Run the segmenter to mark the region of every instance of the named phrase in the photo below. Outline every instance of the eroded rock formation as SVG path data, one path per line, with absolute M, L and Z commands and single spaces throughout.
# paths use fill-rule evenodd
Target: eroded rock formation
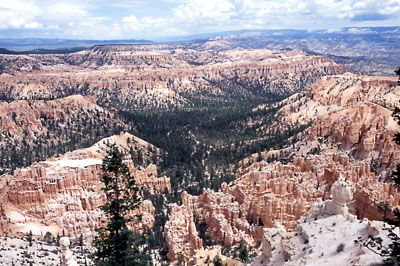
M 73 259 L 73 255 L 71 250 L 69 249 L 70 243 L 70 241 L 68 237 L 61 237 L 59 241 L 61 256 L 61 266 L 78 266 L 77 262 Z
M 191 212 L 183 206 L 179 206 L 175 204 L 170 204 L 170 211 L 173 215 L 171 220 L 170 218 L 165 225 L 165 238 L 167 243 L 168 251 L 167 258 L 173 261 L 178 259 L 189 262 L 193 265 L 196 261 L 196 252 L 203 250 L 202 241 L 199 237 L 196 228 L 192 212 Z
M 380 177 L 385 178 L 389 173 L 386 169 L 393 169 L 400 152 L 393 140 L 394 135 L 399 129 L 397 124 L 392 117 L 393 108 L 397 105 L 400 99 L 400 90 L 396 83 L 396 78 L 384 77 L 370 77 L 347 74 L 338 76 L 324 77 L 308 88 L 304 95 L 297 94 L 291 97 L 292 101 L 280 111 L 283 116 L 282 124 L 305 123 L 313 121 L 313 125 L 306 133 L 309 142 L 317 140 L 333 146 L 339 150 L 346 151 L 348 155 L 356 159 L 369 162 Z
M 235 181 L 229 184 L 223 184 L 219 193 L 207 189 L 199 196 L 192 196 L 182 192 L 182 207 L 191 213 L 197 223 L 206 223 L 207 227 L 206 235 L 226 246 L 230 246 L 243 240 L 251 245 L 262 239 L 262 230 L 273 226 L 277 223 L 281 224 L 285 230 L 294 230 L 298 222 L 312 213 L 318 214 L 319 210 L 312 207 L 315 202 L 321 205 L 323 200 L 328 200 L 324 206 L 330 214 L 345 214 L 349 212 L 361 219 L 382 219 L 382 215 L 378 212 L 376 204 L 382 201 L 388 201 L 391 206 L 400 206 L 400 195 L 391 184 L 383 182 L 388 176 L 398 162 L 400 151 L 391 138 L 400 130 L 391 116 L 390 103 L 398 102 L 400 93 L 399 87 L 395 87 L 392 79 L 360 77 L 348 74 L 343 76 L 322 78 L 320 82 L 308 89 L 304 96 L 296 95 L 287 100 L 288 105 L 282 108 L 282 127 L 287 124 L 313 122 L 313 126 L 307 130 L 294 146 L 282 151 L 294 155 L 291 163 L 285 164 L 278 162 L 268 163 L 264 161 L 254 163 L 242 170 Z M 184 239 L 176 239 L 168 245 L 172 249 L 177 250 L 186 245 Z M 340 179 L 345 180 L 348 184 L 345 191 L 335 189 L 342 184 L 334 182 Z M 171 213 L 170 219 L 178 219 L 179 213 Z M 350 194 L 354 195 L 347 207 L 343 204 L 348 200 Z M 333 200 L 329 201 L 331 189 L 333 189 Z
M 142 108 L 177 106 L 191 104 L 188 95 L 194 96 L 204 94 L 219 96 L 247 95 L 268 93 L 283 95 L 302 90 L 304 86 L 311 83 L 319 76 L 343 73 L 345 68 L 322 56 L 312 56 L 298 50 L 285 51 L 260 49 L 232 49 L 228 48 L 218 49 L 211 47 L 204 49 L 193 49 L 180 44 L 175 45 L 119 45 L 98 46 L 79 52 L 66 55 L 32 55 L 28 56 L 6 55 L 0 56 L 0 60 L 7 72 L 0 76 L 0 97 L 8 100 L 29 99 L 48 99 L 64 97 L 73 94 L 95 95 L 99 101 L 107 105 L 113 102 L 127 108 L 140 106 Z M 22 61 L 29 69 L 18 67 Z M 234 93 L 229 90 L 233 87 L 237 88 Z M 256 88 L 258 91 L 250 91 L 250 87 Z
M 333 184 L 331 190 L 332 196 L 332 200 L 323 201 L 319 198 L 313 206 L 311 215 L 305 221 L 298 224 L 294 232 L 287 232 L 283 226 L 277 224 L 272 228 L 264 229 L 264 234 L 262 242 L 262 253 L 252 264 L 253 266 L 272 265 L 358 265 L 369 265 L 382 263 L 383 258 L 365 247 L 361 245 L 355 245 L 353 240 L 357 240 L 361 237 L 366 239 L 371 235 L 382 237 L 384 246 L 390 243 L 390 239 L 386 236 L 383 222 L 371 221 L 367 219 L 359 220 L 353 215 L 349 214 L 346 203 L 352 196 L 350 184 L 340 179 Z
M 54 100 L 21 100 L 9 102 L 0 100 L 0 156 L 1 160 L 0 165 L 0 172 L 18 167 L 31 165 L 35 161 L 43 160 L 51 156 L 64 153 L 72 147 L 77 147 L 88 146 L 88 143 L 94 143 L 104 137 L 119 133 L 127 129 L 127 126 L 121 121 L 111 112 L 97 105 L 95 97 L 90 96 L 72 95 L 67 97 Z
M 124 148 L 130 143 L 139 143 L 148 146 L 149 144 L 129 134 L 125 133 L 118 136 L 114 136 L 101 141 L 92 147 L 68 153 L 60 157 L 37 163 L 27 168 L 16 170 L 13 175 L 2 176 L 6 183 L 2 188 L 1 200 L 6 210 L 2 212 L 3 220 L 9 218 L 15 222 L 12 215 L 7 215 L 7 207 L 13 206 L 19 209 L 19 219 L 24 223 L 37 221 L 47 225 L 56 225 L 68 235 L 75 237 L 88 230 L 92 232 L 91 236 L 86 232 L 88 242 L 92 241 L 94 228 L 101 222 L 102 214 L 98 207 L 105 201 L 104 196 L 101 191 L 101 165 L 106 142 L 114 142 Z M 146 168 L 140 169 L 134 167 L 128 156 L 125 162 L 129 166 L 131 173 L 136 179 L 137 185 L 148 189 L 150 193 L 170 191 L 169 177 L 157 177 L 157 170 L 154 165 L 150 165 Z M 151 228 L 154 223 L 154 207 L 150 201 L 143 201 L 138 211 L 144 216 L 138 229 Z M 14 226 L 10 226 L 12 230 L 17 230 Z

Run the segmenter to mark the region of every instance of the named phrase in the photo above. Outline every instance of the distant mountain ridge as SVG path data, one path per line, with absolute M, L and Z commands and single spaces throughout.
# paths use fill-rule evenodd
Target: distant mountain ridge
M 80 47 L 76 47 L 72 48 L 67 48 L 47 49 L 37 49 L 25 51 L 17 51 L 9 50 L 4 48 L 0 48 L 0 54 L 10 55 L 14 55 L 33 54 L 63 54 L 72 53 L 84 50 L 86 48 Z
M 299 49 L 311 54 L 315 54 L 327 56 L 344 65 L 354 72 L 371 75 L 394 75 L 394 70 L 399 66 L 400 50 L 400 26 L 395 27 L 350 27 L 338 29 L 306 30 L 285 29 L 277 30 L 241 30 L 173 37 L 167 37 L 158 41 L 129 39 L 121 40 L 83 40 L 61 39 L 29 38 L 18 39 L 10 38 L 0 38 L 0 48 L 0 54 L 41 54 L 70 53 L 82 50 L 93 46 L 114 44 L 119 45 L 128 44 L 179 44 L 195 50 L 209 43 L 224 41 L 224 46 L 218 49 L 232 49 L 236 48 L 253 49 L 257 48 L 268 49 Z
M 148 40 L 133 40 L 135 39 L 127 40 L 85 40 L 63 39 L 39 38 L 0 38 L 0 47 L 9 50 L 16 52 L 22 52 L 27 53 L 27 51 L 33 52 L 37 50 L 51 50 L 71 48 L 78 49 L 77 47 L 80 47 L 80 50 L 93 46 L 97 45 L 112 44 L 150 44 L 155 42 Z
M 210 38 L 208 41 L 218 41 L 223 40 L 230 43 L 231 48 L 241 48 L 252 49 L 256 48 L 271 49 L 298 49 L 313 54 L 317 54 L 327 56 L 344 65 L 355 72 L 370 75 L 394 75 L 394 70 L 399 66 L 400 50 L 398 44 L 400 41 L 400 27 L 369 27 L 355 28 L 347 28 L 309 31 L 305 30 L 263 30 L 232 32 L 223 36 Z

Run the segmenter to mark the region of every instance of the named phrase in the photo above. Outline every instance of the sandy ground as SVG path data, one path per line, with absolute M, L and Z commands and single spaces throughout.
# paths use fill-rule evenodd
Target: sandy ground
M 40 222 L 40 220 L 24 215 L 24 212 L 19 209 L 12 204 L 8 202 L 5 207 L 6 214 L 9 219 L 9 235 L 15 236 L 19 234 L 19 233 L 26 234 L 31 231 L 34 236 L 43 237 L 48 231 L 54 236 L 62 234 L 62 229 L 58 225 L 54 224 L 50 225 L 46 225 Z
M 18 238 L 14 237 L 0 237 L 0 265 L 9 266 L 13 265 L 17 266 L 22 265 L 28 265 L 32 262 L 32 265 L 41 265 L 48 266 L 55 265 L 59 266 L 61 262 L 59 248 L 55 243 L 47 243 L 46 241 L 42 241 L 33 236 L 32 244 L 31 246 L 26 236 Z M 90 266 L 92 262 L 86 258 L 88 253 L 84 252 L 82 255 L 81 247 L 75 247 L 71 249 L 74 254 L 74 258 L 78 263 L 78 265 L 85 265 L 85 258 Z

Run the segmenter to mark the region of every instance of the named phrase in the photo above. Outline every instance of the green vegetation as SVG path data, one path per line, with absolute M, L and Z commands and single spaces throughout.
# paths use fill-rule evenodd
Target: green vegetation
M 281 106 L 277 103 L 279 99 L 275 99 L 249 100 L 212 103 L 204 103 L 195 108 L 177 109 L 161 111 L 157 110 L 153 111 L 149 110 L 132 112 L 120 111 L 121 117 L 127 124 L 131 124 L 131 131 L 136 135 L 162 149 L 161 159 L 157 163 L 160 173 L 171 177 L 173 193 L 177 194 L 183 189 L 194 195 L 200 194 L 204 188 L 219 189 L 222 182 L 229 182 L 233 180 L 236 173 L 235 164 L 252 154 L 271 149 L 285 146 L 290 138 L 306 128 L 306 126 L 295 126 L 280 130 L 276 125 L 276 114 Z
M 65 109 L 65 119 L 62 115 L 58 120 L 47 116 L 42 112 L 40 119 L 42 127 L 48 129 L 42 133 L 33 133 L 27 128 L 22 130 L 21 134 L 21 138 L 16 138 L 10 134 L 5 134 L 2 138 L 2 147 L 0 150 L 0 174 L 15 169 L 19 167 L 31 165 L 34 161 L 40 161 L 58 154 L 63 154 L 69 151 L 90 146 L 105 137 L 115 134 L 119 134 L 123 129 L 122 125 L 116 124 L 108 113 L 96 110 L 94 111 L 81 108 L 76 110 Z M 10 116 L 15 120 L 23 119 L 14 113 Z
M 337 247 L 336 251 L 338 252 L 336 253 L 339 253 L 343 251 L 345 247 L 346 246 L 342 243 L 340 243 Z
M 180 204 L 180 193 L 184 190 L 193 195 L 200 195 L 205 187 L 218 191 L 223 181 L 229 183 L 235 179 L 238 163 L 252 154 L 257 154 L 260 160 L 261 152 L 273 148 L 281 148 L 296 141 L 292 138 L 308 126 L 277 127 L 277 112 L 280 108 L 280 97 L 258 99 L 250 98 L 239 100 L 228 100 L 216 99 L 208 100 L 192 99 L 193 106 L 168 110 L 138 110 L 132 111 L 120 110 L 120 117 L 126 124 L 131 125 L 130 132 L 156 146 L 161 149 L 161 153 L 157 160 L 152 161 L 156 163 L 160 175 L 170 176 L 172 193 L 151 195 L 145 192 L 144 199 L 150 199 L 155 207 L 155 227 L 147 232 L 149 249 L 157 249 L 158 254 L 165 258 L 167 251 L 163 236 L 164 225 L 167 220 L 167 215 L 166 211 L 168 203 L 176 202 Z M 205 246 L 216 244 L 205 235 L 206 225 L 197 221 L 198 230 Z M 136 165 L 140 165 L 139 154 L 132 153 Z M 291 160 L 286 155 L 282 154 L 277 160 Z M 246 253 L 243 248 L 241 256 L 246 260 Z
M 140 220 L 140 216 L 131 216 L 131 211 L 138 208 L 140 204 L 139 188 L 136 186 L 134 178 L 130 175 L 128 166 L 122 162 L 125 156 L 115 144 L 109 144 L 106 157 L 103 160 L 102 168 L 103 174 L 101 179 L 104 184 L 103 190 L 106 197 L 106 202 L 101 208 L 105 213 L 108 220 L 106 226 L 97 228 L 98 235 L 95 240 L 94 245 L 97 249 L 94 255 L 94 264 L 103 266 L 108 265 L 119 265 L 123 266 L 132 265 L 151 265 L 151 259 L 142 249 L 145 240 L 139 235 L 128 228 L 128 223 L 134 223 Z
M 216 266 L 223 266 L 221 258 L 217 255 L 216 255 L 213 260 L 213 265 Z

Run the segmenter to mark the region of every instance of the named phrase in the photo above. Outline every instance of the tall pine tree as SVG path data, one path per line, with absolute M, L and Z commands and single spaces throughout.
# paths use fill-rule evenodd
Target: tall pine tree
M 107 200 L 101 208 L 104 212 L 108 222 L 105 226 L 96 229 L 98 235 L 95 240 L 94 245 L 97 249 L 94 255 L 94 259 L 95 265 L 102 266 L 116 266 L 151 265 L 151 259 L 142 249 L 145 242 L 143 237 L 129 229 L 128 223 L 134 223 L 140 221 L 140 216 L 136 215 L 132 215 L 132 211 L 138 208 L 141 201 L 139 193 L 140 191 L 135 182 L 134 177 L 130 175 L 129 168 L 124 162 L 125 154 L 120 150 L 116 144 L 107 144 L 107 156 L 103 159 L 102 168 L 103 173 L 101 179 L 104 185 L 103 190 Z

